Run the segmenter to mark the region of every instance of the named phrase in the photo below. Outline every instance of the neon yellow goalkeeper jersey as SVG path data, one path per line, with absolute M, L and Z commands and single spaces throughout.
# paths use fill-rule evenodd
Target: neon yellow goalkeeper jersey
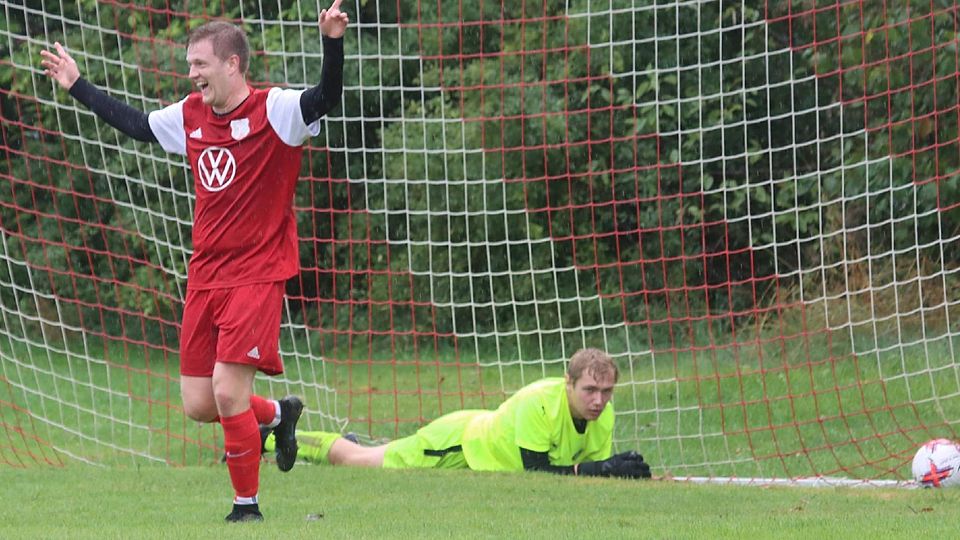
M 462 441 L 463 453 L 469 467 L 474 470 L 501 471 L 514 471 L 523 470 L 519 447 L 538 452 L 548 452 L 550 463 L 557 466 L 567 466 L 587 461 L 606 459 L 611 455 L 614 414 L 612 403 L 608 404 L 597 420 L 589 421 L 583 434 L 578 433 L 574 426 L 568 403 L 565 378 L 547 378 L 525 386 L 499 406 L 495 411 L 482 412 L 471 419 L 465 427 Z

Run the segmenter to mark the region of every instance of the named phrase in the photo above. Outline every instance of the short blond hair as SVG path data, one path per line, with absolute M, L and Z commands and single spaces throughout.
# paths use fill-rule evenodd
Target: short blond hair
M 214 54 L 222 61 L 226 61 L 231 55 L 237 55 L 239 59 L 239 72 L 245 75 L 249 67 L 250 49 L 246 34 L 240 27 L 225 21 L 211 21 L 191 30 L 188 39 L 188 47 L 198 42 L 207 40 L 211 42 Z
M 586 372 L 596 379 L 605 374 L 612 373 L 614 382 L 618 381 L 619 371 L 617 366 L 612 358 L 605 352 L 595 348 L 584 348 L 574 353 L 569 362 L 567 370 L 568 377 L 571 384 L 575 384 L 578 379 Z

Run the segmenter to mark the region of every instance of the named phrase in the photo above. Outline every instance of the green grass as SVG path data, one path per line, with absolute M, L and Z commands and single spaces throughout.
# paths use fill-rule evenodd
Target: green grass
M 224 466 L 180 467 L 149 466 L 100 468 L 73 464 L 62 468 L 4 469 L 4 487 L 0 494 L 0 538 L 402 538 L 886 538 L 951 537 L 960 518 L 960 490 L 921 490 L 826 488 L 762 488 L 561 477 L 538 473 L 494 474 L 465 471 L 393 471 L 300 465 L 286 475 L 266 463 L 261 474 L 261 505 L 267 520 L 264 524 L 224 524 L 222 520 L 230 508 L 230 487 Z

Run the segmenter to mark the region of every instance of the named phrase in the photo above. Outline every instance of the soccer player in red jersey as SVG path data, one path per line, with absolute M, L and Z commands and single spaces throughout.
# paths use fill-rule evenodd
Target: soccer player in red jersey
M 292 205 L 305 140 L 320 133 L 319 119 L 339 103 L 342 92 L 343 37 L 350 18 L 340 8 L 341 0 L 336 0 L 318 16 L 324 51 L 320 84 L 303 91 L 276 88 L 254 89 L 246 81 L 250 47 L 243 30 L 227 22 L 214 21 L 191 30 L 187 46 L 189 78 L 197 90 L 175 104 L 146 114 L 110 97 L 82 78 L 76 63 L 58 42 L 54 51 L 41 51 L 44 72 L 110 125 L 139 141 L 158 142 L 166 151 L 186 156 L 193 172 L 196 200 L 193 228 L 193 254 L 190 260 L 180 343 L 181 392 L 185 413 L 200 422 L 219 422 L 223 428 L 226 459 L 235 494 L 233 510 L 226 518 L 230 522 L 263 520 L 258 501 L 261 444 L 259 425 L 274 429 L 277 466 L 285 472 L 291 469 L 298 455 L 295 428 L 304 405 L 294 395 L 275 402 L 253 394 L 253 381 L 258 370 L 272 376 L 284 371 L 278 351 L 280 321 L 285 281 L 299 273 L 296 226 Z

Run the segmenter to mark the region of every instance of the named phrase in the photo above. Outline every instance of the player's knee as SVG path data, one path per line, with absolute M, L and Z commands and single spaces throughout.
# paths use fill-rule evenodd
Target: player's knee
M 360 446 L 341 439 L 336 442 L 340 443 L 342 442 L 347 444 L 335 444 L 331 451 L 329 459 L 332 464 L 339 465 L 369 467 L 382 467 L 385 446 L 367 447 Z
M 218 411 L 213 396 L 210 378 L 186 377 L 181 378 L 181 394 L 184 412 L 189 418 L 195 421 L 207 423 L 215 421 L 218 415 Z
M 215 385 L 213 395 L 215 403 L 216 409 L 222 412 L 231 412 L 245 410 L 249 405 L 249 398 L 243 399 L 243 396 L 239 396 L 229 387 L 225 385 L 221 386 Z
M 362 465 L 362 457 L 366 449 L 345 439 L 337 439 L 332 445 L 328 456 L 328 460 L 331 464 L 336 465 L 355 466 Z
M 218 414 L 215 406 L 205 406 L 201 404 L 184 400 L 184 412 L 189 418 L 195 421 L 206 423 L 212 422 L 217 418 Z

